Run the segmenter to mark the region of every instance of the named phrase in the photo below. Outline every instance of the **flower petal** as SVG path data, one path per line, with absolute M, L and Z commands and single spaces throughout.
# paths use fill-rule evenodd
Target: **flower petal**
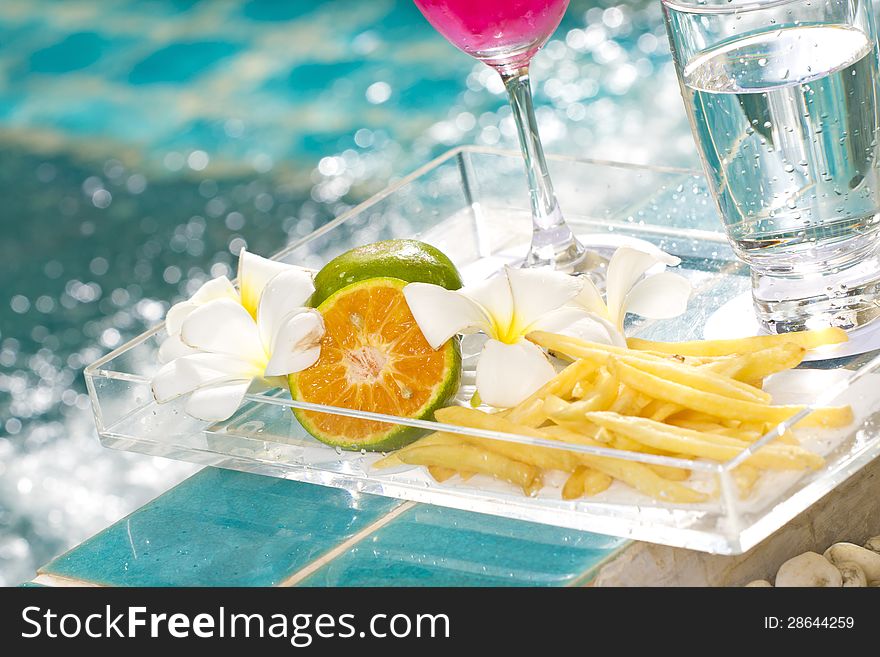
M 559 333 L 590 342 L 626 347 L 625 335 L 606 319 L 598 315 L 591 314 L 563 328 Z
M 482 313 L 488 322 L 488 329 L 484 329 L 492 338 L 503 339 L 511 328 L 514 310 L 513 298 L 508 277 L 505 270 L 498 274 L 476 284 L 464 287 L 457 292 L 475 302 L 482 309 Z
M 185 406 L 185 411 L 190 415 L 200 420 L 214 422 L 225 420 L 232 416 L 240 406 L 243 398 L 250 385 L 250 380 L 235 382 L 203 388 L 192 393 Z
M 158 350 L 158 359 L 161 364 L 168 363 L 177 358 L 191 354 L 198 353 L 197 350 L 183 343 L 179 335 L 171 335 L 163 341 Z
M 489 331 L 491 327 L 491 320 L 480 305 L 458 291 L 451 291 L 436 285 L 424 283 L 410 283 L 404 287 L 403 292 L 407 304 L 426 340 L 436 350 L 458 332 L 471 332 L 479 330 Z
M 291 270 L 308 272 L 305 269 L 285 263 L 271 260 L 251 253 L 243 248 L 239 254 L 238 273 L 238 282 L 241 293 L 241 303 L 253 317 L 256 317 L 261 294 L 269 280 L 281 272 Z
M 315 291 L 312 275 L 302 270 L 294 269 L 288 269 L 273 276 L 266 284 L 260 297 L 257 313 L 257 322 L 262 342 L 267 351 L 271 350 L 275 335 L 281 328 L 282 324 L 291 313 L 303 307 Z
M 178 358 L 163 366 L 154 376 L 150 382 L 154 397 L 160 404 L 198 389 L 200 387 L 233 381 L 250 380 L 255 373 L 252 365 L 237 358 L 221 354 L 196 353 Z
M 166 313 L 165 322 L 165 329 L 169 336 L 179 336 L 182 324 L 186 317 L 200 305 L 192 300 L 188 300 L 172 305 Z
M 513 320 L 510 326 L 510 337 L 521 335 L 531 325 L 550 312 L 558 309 L 577 296 L 582 291 L 584 280 L 548 268 L 520 269 L 505 267 L 510 288 L 513 305 Z
M 228 278 L 222 276 L 205 282 L 188 300 L 173 305 L 166 314 L 165 324 L 166 332 L 170 335 L 179 335 L 181 326 L 186 317 L 199 306 L 215 299 L 226 298 L 238 301 L 238 293 Z
M 617 327 L 622 328 L 625 311 L 623 307 L 627 295 L 635 284 L 648 270 L 657 265 L 677 264 L 679 259 L 658 249 L 650 250 L 641 250 L 629 247 L 619 247 L 609 261 L 606 278 L 606 299 L 609 318 Z
M 556 310 L 546 313 L 540 318 L 529 326 L 523 334 L 527 334 L 533 331 L 544 331 L 548 332 L 559 333 L 567 327 L 585 318 L 591 319 L 594 315 L 585 309 L 574 306 L 565 306 Z
M 191 296 L 190 300 L 195 303 L 200 305 L 219 298 L 229 298 L 235 300 L 239 299 L 238 293 L 231 281 L 225 276 L 220 276 L 206 282 Z
M 265 368 L 265 376 L 278 376 L 300 371 L 314 364 L 320 356 L 320 342 L 324 332 L 324 324 L 321 315 L 315 310 L 302 308 L 289 314 L 282 323 L 271 344 L 271 356 Z
M 482 401 L 495 407 L 506 408 L 512 407 L 521 402 L 555 376 L 555 370 L 541 349 L 528 341 L 522 340 L 514 344 L 505 344 L 496 340 L 489 340 L 484 347 L 476 367 L 476 386 Z
M 603 316 L 607 316 L 608 310 L 601 293 L 592 279 L 587 276 L 581 276 L 580 279 L 584 282 L 581 290 L 571 304 L 578 305 L 595 314 Z
M 549 313 L 529 327 L 526 334 L 535 331 L 544 331 L 566 335 L 591 342 L 621 346 L 626 347 L 625 337 L 606 319 L 600 315 L 589 312 L 582 308 L 569 306 Z
M 236 356 L 244 360 L 256 362 L 265 362 L 266 355 L 261 343 L 256 323 L 240 303 L 228 299 L 218 299 L 198 307 L 184 320 L 180 335 L 184 343 L 199 350 Z
M 688 280 L 677 274 L 669 272 L 664 272 L 647 277 L 635 284 L 626 297 L 624 302 L 623 313 L 633 313 L 652 319 L 666 319 L 678 316 L 685 312 L 692 288 Z

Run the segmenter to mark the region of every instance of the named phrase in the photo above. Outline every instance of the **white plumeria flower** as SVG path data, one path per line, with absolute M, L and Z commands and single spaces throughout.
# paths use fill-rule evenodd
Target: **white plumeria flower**
M 310 270 L 293 265 L 267 259 L 242 249 L 239 256 L 238 275 L 240 294 L 226 276 L 221 276 L 206 282 L 188 299 L 172 306 L 166 314 L 165 327 L 168 336 L 160 347 L 158 356 L 161 363 L 166 363 L 180 356 L 191 354 L 197 351 L 180 340 L 181 327 L 185 318 L 198 307 L 213 300 L 225 298 L 240 302 L 255 319 L 260 296 L 269 279 L 282 272 L 294 270 L 310 273 Z
M 310 367 L 320 356 L 320 340 L 324 331 L 323 320 L 317 311 L 304 307 L 315 290 L 311 274 L 300 268 L 263 259 L 243 251 L 239 268 L 241 296 L 220 295 L 203 302 L 199 301 L 175 313 L 175 322 L 182 315 L 175 338 L 190 351 L 166 363 L 152 379 L 152 389 L 157 402 L 162 403 L 189 394 L 185 409 L 188 414 L 205 421 L 220 421 L 228 418 L 238 409 L 244 396 L 251 387 L 279 385 L 284 381 L 272 379 Z
M 666 266 L 675 266 L 680 263 L 680 259 L 646 243 L 636 248 L 626 246 L 618 248 L 612 256 L 607 267 L 605 301 L 595 284 L 587 278 L 580 293 L 574 301 L 610 323 L 625 345 L 623 334 L 625 316 L 629 313 L 652 319 L 669 319 L 682 314 L 686 309 L 692 286 L 685 278 L 677 274 L 663 271 Z
M 483 332 L 489 337 L 479 357 L 476 368 L 476 387 L 482 401 L 496 407 L 509 408 L 521 402 L 555 375 L 555 370 L 542 349 L 525 339 L 529 333 L 540 330 L 566 334 L 590 341 L 626 346 L 622 321 L 627 312 L 636 312 L 648 317 L 663 318 L 676 316 L 685 309 L 690 290 L 690 284 L 679 275 L 658 273 L 639 281 L 649 269 L 678 263 L 678 259 L 657 249 L 655 254 L 626 247 L 617 250 L 609 263 L 607 279 L 608 297 L 607 306 L 595 285 L 587 277 L 575 277 L 547 269 L 517 269 L 506 267 L 502 273 L 481 283 L 454 291 L 426 283 L 411 283 L 404 288 L 404 295 L 416 321 L 429 344 L 436 349 L 457 333 Z
M 167 363 L 180 356 L 195 353 L 196 350 L 182 342 L 180 338 L 181 328 L 184 320 L 198 307 L 213 300 L 225 298 L 238 301 L 239 295 L 235 288 L 225 275 L 205 282 L 188 300 L 173 305 L 166 314 L 165 327 L 168 336 L 161 345 L 158 354 L 160 362 Z
M 453 291 L 432 284 L 412 283 L 404 287 L 404 294 L 411 312 L 429 344 L 436 349 L 457 333 L 484 332 L 489 338 L 480 355 L 476 368 L 476 386 L 482 401 L 493 406 L 502 407 L 514 406 L 555 375 L 555 370 L 541 348 L 525 339 L 526 334 L 537 330 L 558 331 L 579 321 L 592 322 L 590 312 L 583 308 L 566 305 L 575 299 L 584 284 L 578 279 L 556 271 L 541 269 L 517 269 L 506 267 L 502 273 L 478 284 Z

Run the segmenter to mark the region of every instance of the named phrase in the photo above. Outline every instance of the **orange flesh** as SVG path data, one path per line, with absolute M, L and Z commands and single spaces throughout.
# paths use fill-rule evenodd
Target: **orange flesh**
M 341 296 L 322 312 L 325 324 L 319 360 L 311 367 L 299 373 L 297 381 L 299 399 L 309 402 L 408 417 L 418 417 L 419 410 L 434 398 L 442 382 L 446 361 L 446 349 L 433 350 L 425 340 L 408 307 L 401 290 L 390 285 L 375 285 L 357 289 Z M 394 428 L 392 424 L 313 412 L 303 412 L 315 428 L 325 435 L 343 436 L 353 442 L 367 441 Z

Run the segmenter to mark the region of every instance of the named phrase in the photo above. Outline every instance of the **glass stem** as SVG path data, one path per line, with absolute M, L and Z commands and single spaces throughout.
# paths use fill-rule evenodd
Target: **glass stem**
M 573 269 L 583 257 L 584 249 L 575 238 L 565 222 L 559 207 L 547 167 L 534 113 L 528 66 L 512 70 L 499 70 L 509 98 L 525 163 L 529 183 L 531 211 L 533 220 L 533 235 L 531 249 L 524 263 L 526 267 L 553 266 L 559 269 Z

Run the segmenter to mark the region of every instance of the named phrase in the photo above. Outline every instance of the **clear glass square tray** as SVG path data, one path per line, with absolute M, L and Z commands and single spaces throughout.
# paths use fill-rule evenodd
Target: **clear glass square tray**
M 560 494 L 562 480 L 550 480 L 539 494 L 529 498 L 513 486 L 481 476 L 438 484 L 420 466 L 380 470 L 370 467 L 380 454 L 335 451 L 310 437 L 295 420 L 291 407 L 528 444 L 605 455 L 622 455 L 613 450 L 544 441 L 527 436 L 463 429 L 454 426 L 293 402 L 285 389 L 250 395 L 229 421 L 208 424 L 187 416 L 179 403 L 156 404 L 148 381 L 157 368 L 156 351 L 165 335 L 161 324 L 125 344 L 85 369 L 100 439 L 108 447 L 321 484 L 359 493 L 377 494 L 723 554 L 743 553 L 786 523 L 878 455 L 880 440 L 875 424 L 880 420 L 880 361 L 873 360 L 877 352 L 814 361 L 767 381 L 776 403 L 852 404 L 857 420 L 844 430 L 797 430 L 804 444 L 827 458 L 818 471 L 765 473 L 747 498 L 741 499 L 730 471 L 751 452 L 725 463 L 626 453 L 629 460 L 691 468 L 691 485 L 710 493 L 709 501 L 697 504 L 674 504 L 646 497 L 618 481 L 597 496 L 566 502 Z M 450 151 L 277 254 L 278 259 L 315 268 L 353 246 L 396 237 L 416 237 L 440 247 L 460 267 L 466 282 L 480 279 L 525 256 L 531 229 L 521 158 L 515 153 L 465 147 Z M 691 280 L 695 291 L 686 314 L 674 320 L 632 323 L 627 334 L 661 340 L 700 339 L 707 320 L 720 308 L 749 290 L 748 271 L 736 260 L 725 239 L 701 175 L 690 171 L 551 157 L 550 165 L 563 211 L 577 233 L 597 241 L 633 237 L 649 241 L 682 258 L 681 272 Z M 473 392 L 473 362 L 466 342 L 463 383 L 458 400 L 468 400 Z M 773 438 L 768 434 L 751 449 Z

